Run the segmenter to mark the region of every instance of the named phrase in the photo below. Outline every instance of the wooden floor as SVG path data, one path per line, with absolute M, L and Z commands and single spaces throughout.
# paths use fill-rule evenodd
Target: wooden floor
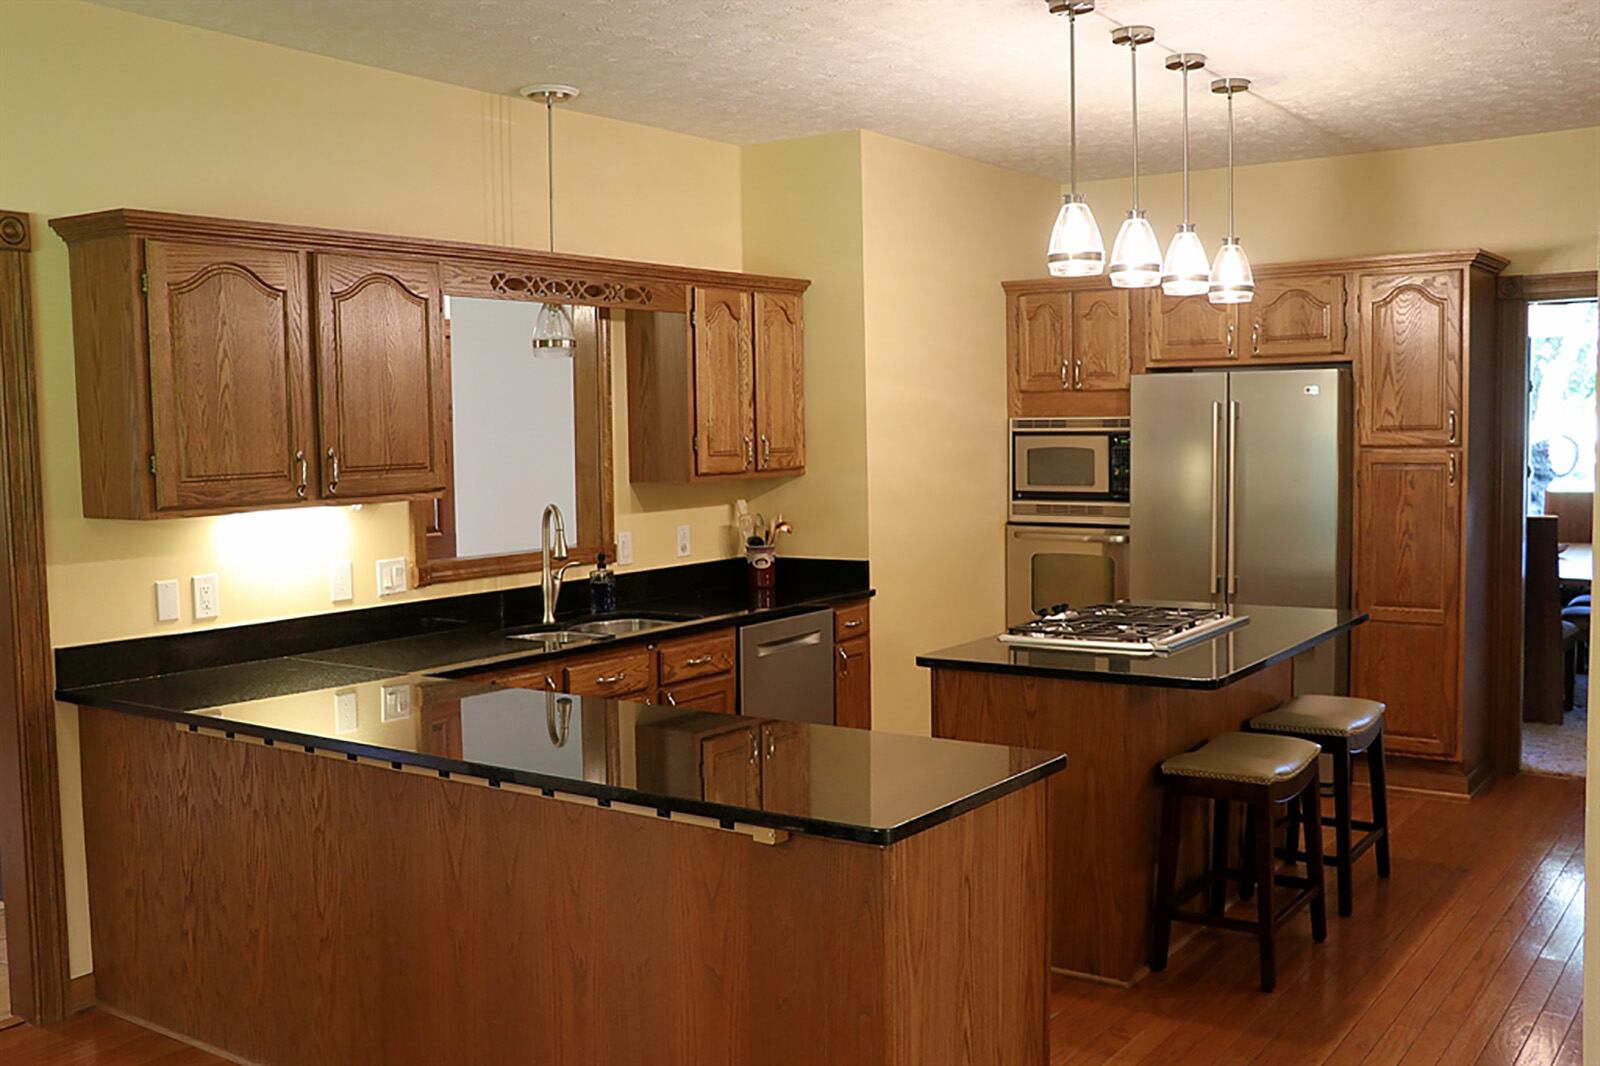
M 1253 941 L 1206 931 L 1174 955 L 1170 969 L 1127 991 L 1058 979 L 1052 998 L 1052 1065 L 1109 1063 L 1258 1064 L 1482 1064 L 1580 1066 L 1582 1016 L 1583 782 L 1526 775 L 1494 785 L 1471 804 L 1396 794 L 1391 800 L 1394 829 L 1392 881 L 1378 883 L 1369 857 L 1359 868 L 1355 916 L 1338 920 L 1330 903 L 1330 935 L 1325 945 L 1313 945 L 1303 921 L 1286 928 L 1280 956 L 1279 991 L 1270 997 L 1257 992 Z M 196 1066 L 223 1061 L 101 1013 L 88 1013 L 51 1030 L 24 1028 L 0 1032 L 0 1062 L 7 1065 Z

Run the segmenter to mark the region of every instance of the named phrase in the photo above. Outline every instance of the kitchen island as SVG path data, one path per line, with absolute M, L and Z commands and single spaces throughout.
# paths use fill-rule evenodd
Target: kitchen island
M 918 665 L 932 669 L 932 729 L 935 736 L 1063 751 L 1072 760 L 1073 772 L 1050 781 L 1051 963 L 1059 971 L 1125 985 L 1140 977 L 1148 954 L 1160 809 L 1157 768 L 1163 760 L 1214 736 L 1239 729 L 1250 718 L 1291 698 L 1294 658 L 1364 622 L 1365 614 L 1347 610 L 1239 605 L 1233 613 L 1250 617 L 1248 623 L 1172 654 L 1136 656 L 1013 646 L 990 637 L 918 657 Z M 1204 831 L 1186 832 L 1186 867 L 1199 867 Z
M 57 696 L 80 707 L 84 810 L 97 996 L 108 1009 L 252 1061 L 370 1063 L 488 1062 L 717 1064 L 1046 1062 L 1045 779 L 1063 769 L 1060 754 L 638 704 L 286 658 L 66 689 Z

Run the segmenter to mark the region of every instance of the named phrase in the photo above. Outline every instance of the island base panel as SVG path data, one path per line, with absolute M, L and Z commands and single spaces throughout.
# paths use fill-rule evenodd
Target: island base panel
M 932 670 L 933 734 L 937 736 L 1066 752 L 1067 770 L 1048 780 L 1051 889 L 1051 963 L 1060 971 L 1121 984 L 1133 982 L 1145 972 L 1151 934 L 1160 813 L 1159 763 L 1209 738 L 1241 728 L 1248 719 L 1292 697 L 1292 662 L 1285 660 L 1217 690 L 1112 684 L 1042 676 L 940 668 Z M 1205 813 L 1191 803 L 1194 825 L 1185 828 L 1184 870 L 1196 874 L 1204 864 Z
M 1034 784 L 886 848 L 797 836 L 771 847 L 741 835 L 274 746 L 199 734 L 123 713 L 85 708 L 81 714 L 85 821 L 96 984 L 100 1000 L 113 1010 L 257 1063 L 537 1062 L 543 1064 L 1010 1064 L 1042 1066 L 1047 1055 L 1045 782 Z

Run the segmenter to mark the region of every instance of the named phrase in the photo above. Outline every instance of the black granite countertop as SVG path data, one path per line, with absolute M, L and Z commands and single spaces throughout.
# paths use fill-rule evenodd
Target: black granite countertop
M 160 718 L 311 751 L 319 750 L 523 786 L 717 819 L 872 845 L 892 844 L 1062 770 L 1066 756 L 1032 750 L 847 728 L 698 712 L 408 674 L 396 675 L 290 657 L 65 690 L 57 698 L 76 704 Z M 797 760 L 782 789 L 756 789 L 758 804 L 730 804 L 707 797 L 700 773 L 700 743 L 733 731 L 744 731 L 760 757 Z M 761 742 L 768 728 L 782 730 L 785 743 L 770 748 Z
M 919 667 L 1072 678 L 1107 683 L 1136 684 L 1183 688 L 1218 689 L 1321 644 L 1367 620 L 1366 613 L 1348 609 L 1237 605 L 1232 613 L 1249 617 L 1247 624 L 1170 655 L 1137 656 L 1066 651 L 1009 645 L 992 636 L 917 657 Z

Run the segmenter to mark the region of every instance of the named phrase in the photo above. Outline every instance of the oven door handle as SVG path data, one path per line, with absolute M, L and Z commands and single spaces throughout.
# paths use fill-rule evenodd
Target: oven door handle
M 1012 536 L 1018 540 L 1041 539 L 1059 540 L 1077 543 L 1127 544 L 1130 538 L 1125 534 L 1093 534 L 1060 532 L 1052 530 L 1030 530 L 1025 531 L 1021 530 L 1012 530 Z

